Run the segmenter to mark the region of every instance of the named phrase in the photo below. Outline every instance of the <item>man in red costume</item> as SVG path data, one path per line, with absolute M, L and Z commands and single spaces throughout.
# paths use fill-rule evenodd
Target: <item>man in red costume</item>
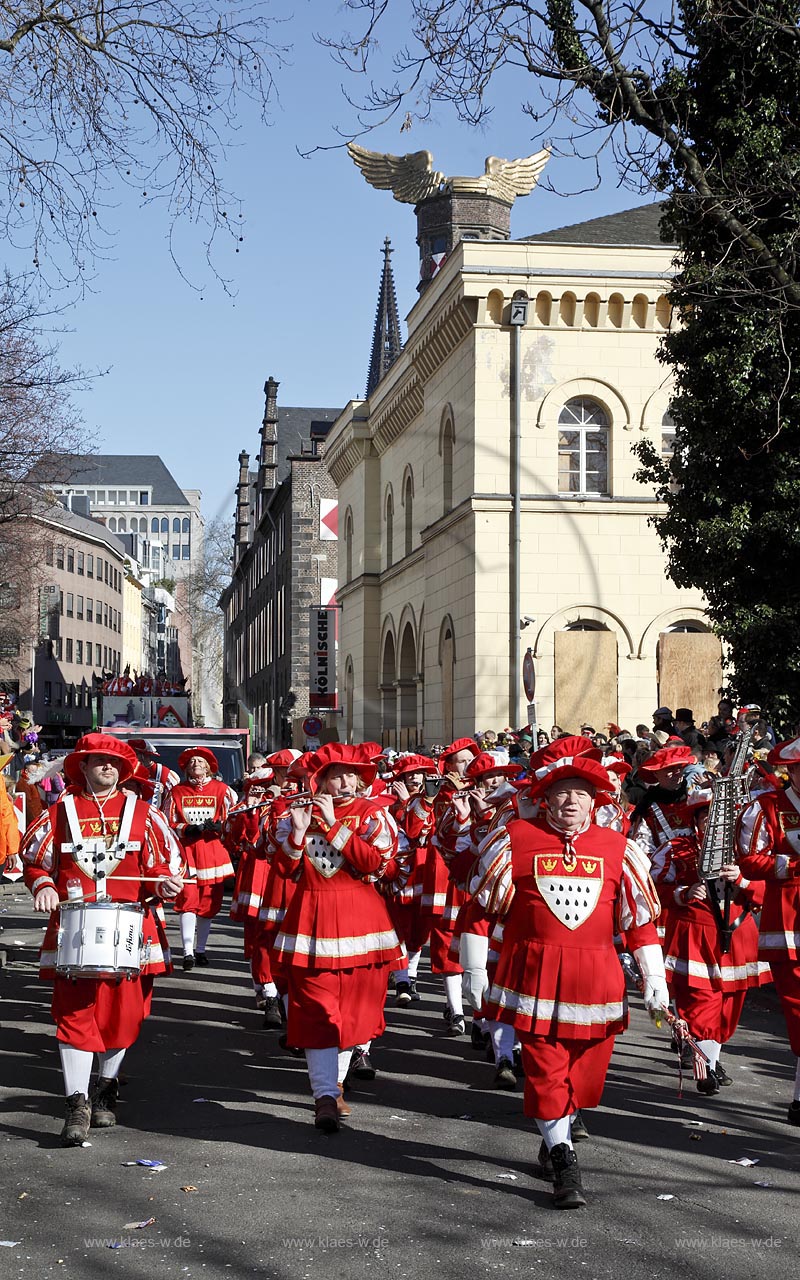
M 798 1057 L 793 1096 L 787 1117 L 790 1124 L 800 1127 L 800 737 L 777 744 L 768 754 L 766 763 L 773 768 L 784 768 L 788 776 L 788 787 L 763 792 L 741 813 L 738 830 L 739 865 L 743 875 L 754 881 L 766 881 L 759 930 L 759 959 L 769 963 L 786 1021 L 791 1051 Z
M 668 1003 L 663 961 L 653 921 L 659 914 L 659 901 L 640 850 L 621 834 L 592 822 L 593 809 L 611 789 L 609 776 L 599 763 L 584 756 L 565 756 L 537 770 L 530 798 L 545 797 L 545 810 L 532 820 L 517 819 L 489 834 L 480 849 L 480 905 L 504 919 L 503 941 L 487 1006 L 487 1016 L 513 1025 L 521 1042 L 525 1079 L 524 1109 L 536 1122 L 543 1139 L 539 1160 L 543 1175 L 554 1177 L 554 1206 L 566 1210 L 586 1204 L 571 1137 L 571 1119 L 579 1109 L 599 1105 L 616 1034 L 628 1025 L 624 977 L 613 942 L 617 924 L 645 977 L 644 1002 L 650 1012 Z
M 289 985 L 287 1043 L 305 1049 L 315 1108 L 315 1125 L 326 1132 L 335 1132 L 349 1111 L 342 1089 L 354 1046 L 368 1044 L 383 1031 L 388 974 L 403 953 L 384 901 L 374 886 L 377 880 L 396 876 L 397 831 L 384 803 L 358 795 L 376 776 L 376 764 L 361 747 L 332 743 L 322 747 L 308 758 L 309 785 L 315 799 L 290 805 L 275 829 L 275 872 L 298 881 L 274 945 L 276 957 L 287 967 Z
M 65 1146 L 82 1145 L 90 1127 L 112 1127 L 116 1121 L 117 1077 L 126 1049 L 136 1041 L 142 1022 L 150 1011 L 154 974 L 171 971 L 168 948 L 150 900 L 174 898 L 182 887 L 180 849 L 159 813 L 134 795 L 120 790 L 118 784 L 131 776 L 136 768 L 136 756 L 128 745 L 107 734 L 95 733 L 83 736 L 63 764 L 69 786 L 60 799 L 26 834 L 22 850 L 25 883 L 34 896 L 34 910 L 51 914 L 41 953 L 41 977 L 54 979 L 52 1013 L 56 1024 L 67 1099 L 67 1113 L 61 1139 Z M 143 959 L 140 973 L 130 978 L 64 976 L 56 971 L 61 904 L 65 899 L 138 904 L 142 907 Z M 99 1077 L 90 1101 L 89 1083 L 94 1052 L 99 1056 Z
M 238 801 L 235 792 L 226 784 L 213 776 L 219 769 L 217 758 L 208 747 L 189 747 L 179 756 L 178 765 L 187 780 L 172 787 L 168 811 L 170 824 L 184 848 L 189 866 L 189 882 L 175 905 L 181 916 L 180 926 L 183 949 L 183 970 L 188 971 L 196 965 L 207 966 L 206 947 L 212 924 L 221 907 L 225 880 L 234 876 L 234 871 L 229 855 L 221 839 L 223 825 L 230 809 Z

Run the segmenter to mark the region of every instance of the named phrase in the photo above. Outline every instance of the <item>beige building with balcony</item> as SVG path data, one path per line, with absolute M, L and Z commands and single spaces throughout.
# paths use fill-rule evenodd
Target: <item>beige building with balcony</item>
M 514 242 L 460 241 L 409 314 L 407 345 L 367 400 L 349 404 L 330 433 L 325 460 L 340 493 L 339 658 L 343 735 L 397 744 L 434 743 L 485 728 L 524 724 L 530 717 L 521 675 L 526 650 L 534 660 L 538 724 L 576 730 L 586 720 L 602 731 L 609 722 L 634 730 L 659 704 L 691 706 L 699 722 L 714 712 L 721 678 L 719 641 L 710 633 L 700 593 L 678 588 L 666 578 L 665 557 L 649 519 L 660 510 L 649 490 L 635 480 L 634 442 L 650 438 L 663 453 L 672 450 L 668 373 L 656 358 L 658 340 L 671 321 L 666 291 L 673 251 L 658 241 L 658 207 L 649 206 Z M 511 324 L 512 297 L 523 290 L 530 298 L 525 325 Z M 513 465 L 518 434 L 519 469 Z

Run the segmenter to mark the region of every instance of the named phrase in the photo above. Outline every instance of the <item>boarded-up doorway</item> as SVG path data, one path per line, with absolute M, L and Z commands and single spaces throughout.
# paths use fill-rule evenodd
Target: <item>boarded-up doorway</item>
M 589 723 L 599 732 L 605 732 L 608 724 L 617 722 L 618 703 L 617 638 L 611 631 L 599 630 L 568 630 L 555 632 L 555 722 L 567 732 L 577 733 L 583 723 Z
M 695 721 L 698 725 L 716 715 L 719 689 L 722 684 L 721 646 L 718 637 L 708 632 L 670 632 L 660 634 L 658 645 L 658 704 L 669 707 L 673 712 L 679 707 L 693 709 Z

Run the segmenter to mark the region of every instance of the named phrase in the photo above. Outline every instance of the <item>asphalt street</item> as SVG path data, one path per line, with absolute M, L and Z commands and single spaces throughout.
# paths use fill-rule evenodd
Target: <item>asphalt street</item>
M 5 965 L 1 973 L 3 1139 L 0 1184 L 0 1277 L 187 1277 L 261 1276 L 284 1280 L 324 1277 L 361 1280 L 370 1274 L 433 1280 L 487 1275 L 642 1279 L 663 1276 L 792 1279 L 798 1273 L 800 1130 L 785 1123 L 795 1066 L 773 990 L 749 994 L 742 1025 L 724 1060 L 735 1084 L 707 1100 L 686 1080 L 681 1098 L 667 1031 L 655 1029 L 637 1004 L 628 1033 L 618 1040 L 602 1106 L 585 1117 L 592 1137 L 578 1148 L 589 1205 L 576 1212 L 553 1211 L 548 1187 L 531 1174 L 540 1139 L 522 1113 L 522 1094 L 493 1091 L 493 1068 L 462 1039 L 445 1036 L 442 988 L 422 964 L 420 1002 L 401 1012 L 389 998 L 386 1033 L 373 1052 L 379 1076 L 348 1095 L 354 1112 L 341 1133 L 327 1137 L 314 1130 L 305 1064 L 284 1054 L 255 1010 L 238 927 L 220 917 L 208 944 L 212 967 L 158 980 L 152 1016 L 126 1059 L 116 1129 L 91 1132 L 91 1147 L 62 1150 L 63 1090 L 46 985 L 38 980 L 36 954 L 43 929 L 24 890 L 3 886 L 0 904 Z M 128 1161 L 157 1160 L 167 1167 L 157 1173 Z M 175 920 L 169 932 L 180 953 Z

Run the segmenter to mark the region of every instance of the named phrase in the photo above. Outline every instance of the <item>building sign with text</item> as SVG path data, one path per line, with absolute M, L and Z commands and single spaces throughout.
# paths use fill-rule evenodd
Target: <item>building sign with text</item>
M 336 631 L 337 609 L 326 607 L 311 607 L 310 612 L 310 634 L 309 638 L 310 660 L 310 686 L 309 705 L 311 709 L 337 709 L 336 678 Z

